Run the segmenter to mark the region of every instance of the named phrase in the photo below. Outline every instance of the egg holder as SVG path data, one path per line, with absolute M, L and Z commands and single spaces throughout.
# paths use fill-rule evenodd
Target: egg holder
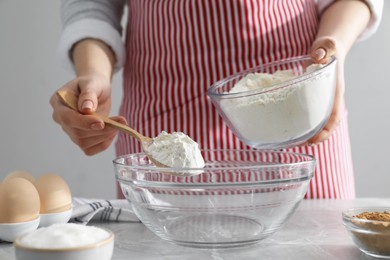
M 69 210 L 61 212 L 55 213 L 40 214 L 40 220 L 39 227 L 45 227 L 49 226 L 53 224 L 62 223 L 66 223 L 70 220 L 72 213 L 72 209 L 69 209 Z
M 32 231 L 36 230 L 37 228 L 49 226 L 53 224 L 64 223 L 68 222 L 72 214 L 72 209 L 66 211 L 57 213 L 44 214 L 40 214 L 36 219 L 30 221 L 14 223 L 0 223 L 0 241 L 12 242 L 18 237 Z
M 12 242 L 18 237 L 27 233 L 35 230 L 38 228 L 40 221 L 40 216 L 37 216 L 39 217 L 35 219 L 30 221 L 15 223 L 0 223 L 0 240 L 2 240 L 8 242 Z

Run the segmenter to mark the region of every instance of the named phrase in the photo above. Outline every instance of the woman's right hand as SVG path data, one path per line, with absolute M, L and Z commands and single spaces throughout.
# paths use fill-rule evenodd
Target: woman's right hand
M 61 126 L 63 130 L 67 133 L 71 140 L 81 148 L 86 155 L 93 155 L 105 150 L 109 147 L 117 134 L 117 130 L 110 127 L 106 127 L 103 121 L 97 117 L 92 115 L 93 112 L 99 113 L 108 116 L 110 112 L 111 102 L 111 84 L 110 79 L 99 73 L 91 73 L 80 76 L 65 84 L 60 90 L 70 91 L 79 96 L 78 106 L 79 112 L 75 111 L 62 103 L 57 94 L 55 93 L 51 96 L 50 103 L 53 109 L 53 120 Z M 127 123 L 124 117 L 116 116 L 111 119 L 125 124 Z

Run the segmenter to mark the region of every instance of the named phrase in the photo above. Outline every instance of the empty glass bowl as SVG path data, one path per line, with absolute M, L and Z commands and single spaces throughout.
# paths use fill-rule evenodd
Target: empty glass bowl
M 362 213 L 367 212 L 376 212 L 381 213 L 385 212 L 388 216 L 390 213 L 390 207 L 366 207 L 364 208 L 355 208 L 344 211 L 342 214 L 343 223 L 346 228 L 350 234 L 353 240 L 357 246 L 360 250 L 368 255 L 375 257 L 390 259 L 390 221 L 381 221 L 358 218 L 356 216 Z
M 181 245 L 204 248 L 215 248 L 230 247 L 254 244 L 274 233 L 287 221 L 305 195 L 315 167 L 315 159 L 308 155 L 295 153 L 271 151 L 217 150 L 203 150 L 202 154 L 205 160 L 205 167 L 200 169 L 189 169 L 157 168 L 148 159 L 145 154 L 132 154 L 119 157 L 113 161 L 115 167 L 116 177 L 126 198 L 130 202 L 135 213 L 142 222 L 152 231 L 161 238 Z M 189 176 L 195 172 L 199 174 Z
M 261 149 L 270 149 L 285 148 L 301 144 L 305 142 L 321 130 L 325 125 L 330 115 L 334 99 L 336 80 L 336 60 L 333 56 L 324 64 L 313 64 L 313 60 L 308 56 L 302 56 L 262 65 L 228 77 L 217 82 L 208 89 L 208 95 L 217 110 L 229 127 L 241 141 L 254 148 Z

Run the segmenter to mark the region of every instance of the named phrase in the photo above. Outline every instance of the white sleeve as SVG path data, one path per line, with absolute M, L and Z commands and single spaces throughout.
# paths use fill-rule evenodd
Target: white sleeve
M 368 38 L 374 34 L 377 30 L 380 24 L 381 19 L 383 10 L 383 4 L 384 4 L 383 0 L 363 0 L 368 6 L 369 7 L 371 12 L 371 16 L 368 24 L 364 31 L 361 33 L 357 40 L 364 40 Z M 317 0 L 317 7 L 319 15 L 321 15 L 324 10 L 331 4 L 336 0 Z
M 73 23 L 69 25 L 64 29 L 62 33 L 58 50 L 61 63 L 65 65 L 66 68 L 70 70 L 74 70 L 74 65 L 72 61 L 70 56 L 73 45 L 79 41 L 86 38 L 92 38 L 97 39 L 102 41 L 110 47 L 114 53 L 116 58 L 116 62 L 114 68 L 114 72 L 118 71 L 123 65 L 125 60 L 125 53 L 124 46 L 121 35 L 109 24 L 103 21 L 95 19 L 83 19 Z
M 67 68 L 74 71 L 74 66 L 71 57 L 71 52 L 74 44 L 83 39 L 90 38 L 98 39 L 108 45 L 114 53 L 116 60 L 114 67 L 114 72 L 118 71 L 123 65 L 125 61 L 125 49 L 121 34 L 122 30 L 120 22 L 125 2 L 124 0 L 62 0 L 61 5 L 61 14 L 63 29 L 60 40 L 58 50 L 60 61 Z

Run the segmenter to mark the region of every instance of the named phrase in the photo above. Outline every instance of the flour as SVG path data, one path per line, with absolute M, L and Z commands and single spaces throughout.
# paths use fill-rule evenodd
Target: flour
M 72 248 L 90 245 L 97 243 L 109 238 L 110 234 L 106 231 L 100 228 L 89 226 L 80 225 L 80 224 L 67 223 L 65 224 L 55 224 L 48 227 L 40 228 L 26 235 L 20 240 L 20 244 L 24 246 L 34 248 L 57 249 Z
M 166 133 L 168 132 L 162 131 L 157 137 L 153 138 L 153 142 L 146 150 L 151 156 L 159 162 L 167 166 L 175 168 L 204 168 L 204 160 L 199 149 L 199 145 L 188 136 L 181 132 L 174 132 L 171 134 Z
M 275 145 L 279 145 L 287 143 L 292 140 L 306 136 L 321 127 L 330 111 L 334 92 L 330 90 L 335 82 L 335 76 L 332 70 L 326 68 L 324 72 L 303 81 L 295 80 L 297 77 L 292 70 L 286 70 L 278 71 L 273 74 L 263 73 L 253 73 L 246 76 L 236 83 L 229 93 L 239 93 L 247 91 L 253 91 L 238 96 L 221 100 L 221 108 L 225 114 L 224 116 L 232 123 L 234 130 L 240 139 L 246 143 L 254 147 L 259 148 Z M 314 64 L 307 68 L 303 74 L 307 74 L 318 69 L 324 65 Z M 279 84 L 291 80 L 293 83 L 287 87 L 283 87 Z

